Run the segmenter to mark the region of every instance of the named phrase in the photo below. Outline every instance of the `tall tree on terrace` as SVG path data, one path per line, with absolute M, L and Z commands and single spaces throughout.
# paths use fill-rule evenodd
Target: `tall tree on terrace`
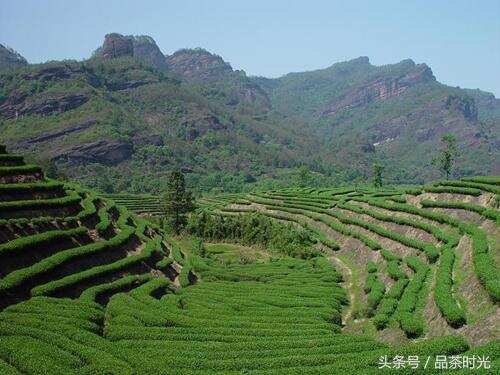
M 174 170 L 171 174 L 167 185 L 167 189 L 164 198 L 164 208 L 166 223 L 172 229 L 175 234 L 179 234 L 180 232 L 185 226 L 187 222 L 187 214 L 195 209 L 192 193 L 186 189 L 186 185 L 184 176 L 180 170 Z
M 381 188 L 383 184 L 382 175 L 384 169 L 383 165 L 378 162 L 375 162 L 373 165 L 373 183 L 376 188 Z
M 436 165 L 439 169 L 446 177 L 448 180 L 453 170 L 453 166 L 458 155 L 457 142 L 456 138 L 452 133 L 447 133 L 442 136 L 441 141 L 443 146 L 439 154 L 432 160 L 432 164 Z

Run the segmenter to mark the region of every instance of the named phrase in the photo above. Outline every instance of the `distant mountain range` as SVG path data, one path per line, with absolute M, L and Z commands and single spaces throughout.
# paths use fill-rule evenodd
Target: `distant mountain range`
M 52 165 L 59 175 L 65 175 L 106 191 L 158 192 L 163 189 L 169 170 L 179 167 L 186 173 L 190 182 L 200 190 L 231 191 L 260 186 L 267 188 L 289 184 L 322 185 L 364 181 L 370 177 L 372 162 L 379 161 L 385 165 L 385 180 L 392 183 L 421 183 L 439 176 L 429 162 L 439 149 L 441 136 L 448 132 L 456 134 L 461 152 L 455 175 L 500 174 L 499 154 L 500 100 L 487 92 L 449 87 L 438 82 L 427 65 L 404 60 L 396 64 L 381 66 L 371 65 L 367 57 L 361 57 L 320 70 L 288 74 L 280 78 L 248 77 L 244 71 L 234 69 L 221 57 L 202 49 L 182 49 L 169 56 L 164 55 L 150 36 L 125 36 L 113 33 L 105 36 L 104 44 L 86 61 L 63 61 L 32 65 L 13 50 L 0 45 L 0 139 L 15 151 L 30 154 L 35 161 Z

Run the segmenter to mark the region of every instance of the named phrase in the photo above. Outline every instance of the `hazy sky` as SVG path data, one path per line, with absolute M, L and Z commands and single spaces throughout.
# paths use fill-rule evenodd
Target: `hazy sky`
M 361 56 L 369 56 L 372 63 L 378 65 L 392 63 L 408 58 L 429 64 L 440 82 L 470 88 L 480 88 L 494 93 L 500 98 L 500 0 L 445 0 L 423 1 L 401 0 L 396 1 L 272 0 L 174 0 L 153 1 L 103 0 L 0 0 L 0 41 L 16 49 L 32 63 L 66 58 L 81 59 L 88 57 L 101 42 L 107 32 L 151 35 L 164 53 L 169 54 L 182 47 L 203 47 L 220 55 L 235 68 L 244 69 L 248 74 L 275 77 L 293 71 L 311 70 L 326 67 L 333 63 Z

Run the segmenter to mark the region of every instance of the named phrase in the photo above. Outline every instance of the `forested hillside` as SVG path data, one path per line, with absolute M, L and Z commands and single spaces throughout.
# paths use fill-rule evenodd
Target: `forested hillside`
M 385 165 L 385 178 L 392 183 L 420 183 L 441 177 L 430 163 L 437 151 L 443 134 L 454 133 L 458 140 L 459 155 L 454 173 L 454 177 L 499 173 L 499 152 L 500 100 L 485 92 L 450 87 L 437 82 L 429 66 L 408 60 L 385 66 L 373 66 L 366 57 L 335 64 L 328 68 L 304 73 L 291 73 L 277 79 L 249 77 L 242 70 L 235 70 L 221 57 L 202 49 L 183 49 L 165 56 L 152 38 L 108 34 L 100 47 L 85 61 L 61 61 L 25 66 L 22 58 L 6 48 L 5 61 L 19 61 L 17 65 L 3 64 L 0 73 L 0 137 L 5 144 L 48 167 L 51 174 L 78 180 L 90 187 L 109 193 L 129 192 L 157 193 L 163 190 L 168 171 L 178 167 L 185 172 L 190 183 L 201 191 L 221 192 L 302 185 L 326 186 L 365 181 L 370 178 L 373 161 Z
M 441 137 L 444 133 L 454 133 L 459 140 L 462 155 L 456 175 L 499 173 L 500 167 L 498 163 L 500 123 L 500 101 L 491 94 L 476 90 L 466 90 L 447 86 L 438 82 L 427 64 L 416 64 L 411 60 L 405 60 L 396 64 L 381 66 L 372 66 L 366 56 L 349 61 L 335 64 L 326 69 L 302 73 L 291 73 L 275 80 L 256 79 L 266 90 L 274 109 L 286 115 L 304 120 L 308 125 L 311 133 L 323 142 L 328 160 L 335 159 L 335 165 L 353 173 L 365 173 L 373 160 L 382 160 L 388 167 L 389 178 L 398 182 L 422 182 L 438 177 L 429 165 Z

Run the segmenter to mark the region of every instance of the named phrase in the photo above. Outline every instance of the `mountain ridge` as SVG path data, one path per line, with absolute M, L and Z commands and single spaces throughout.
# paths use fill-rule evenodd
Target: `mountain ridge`
M 449 87 L 438 82 L 429 66 L 406 59 L 394 64 L 375 66 L 364 56 L 312 71 L 290 73 L 279 78 L 254 77 L 233 68 L 222 57 L 203 49 L 182 49 L 166 56 L 149 36 L 128 36 L 112 33 L 106 35 L 103 44 L 90 59 L 79 62 L 67 61 L 25 66 L 0 72 L 0 135 L 3 141 L 18 151 L 31 153 L 36 160 L 54 163 L 61 172 L 90 184 L 96 175 L 109 175 L 113 183 L 97 182 L 98 188 L 113 185 L 115 189 L 140 192 L 140 181 L 147 181 L 142 192 L 159 192 L 162 184 L 152 182 L 166 175 L 164 169 L 178 167 L 189 172 L 191 181 L 203 185 L 206 190 L 233 191 L 248 187 L 282 185 L 305 177 L 298 167 L 304 166 L 312 172 L 317 184 L 350 182 L 370 178 L 371 163 L 381 159 L 387 167 L 386 178 L 393 183 L 423 182 L 439 177 L 429 165 L 432 154 L 437 152 L 441 135 L 450 131 L 457 134 L 462 155 L 457 167 L 457 175 L 498 174 L 500 100 L 490 93 Z

